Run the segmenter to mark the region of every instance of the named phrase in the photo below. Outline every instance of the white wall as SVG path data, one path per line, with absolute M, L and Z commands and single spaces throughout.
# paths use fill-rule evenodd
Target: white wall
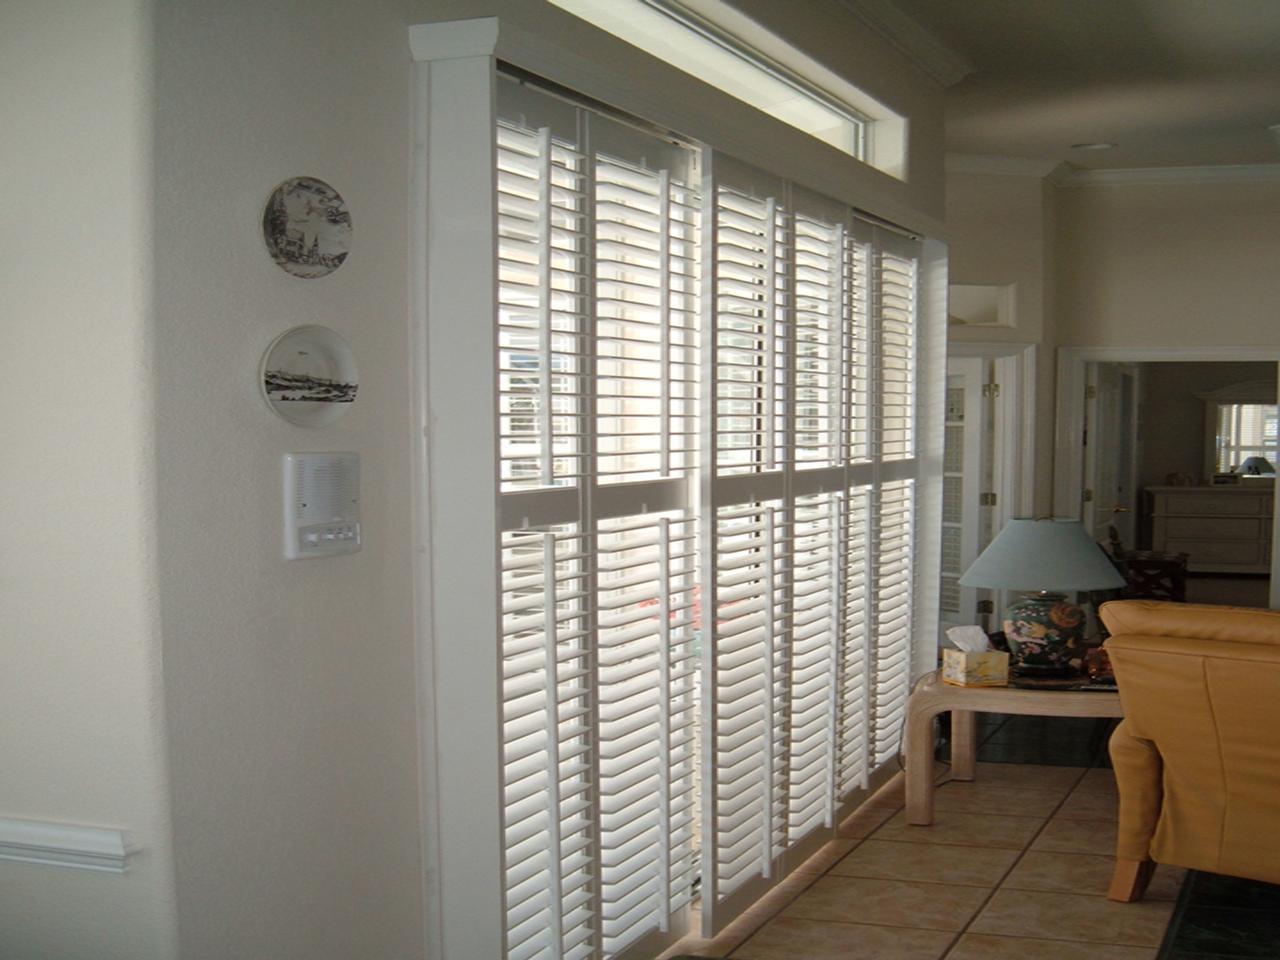
M 409 5 L 398 0 L 165 1 L 157 6 L 156 325 L 154 345 L 160 590 L 172 779 L 180 941 L 184 958 L 266 957 L 311 960 L 418 956 L 422 950 L 418 832 L 417 755 L 410 563 L 410 418 L 407 326 L 409 135 Z M 362 454 L 364 550 L 350 556 L 289 562 L 281 558 L 281 454 L 301 450 L 353 450 Z M 326 428 L 298 428 L 274 417 L 257 394 L 256 376 L 263 351 L 278 333 L 305 322 L 324 324 L 341 332 L 354 348 L 362 380 L 357 401 L 345 419 Z M 348 262 L 329 277 L 302 281 L 280 270 L 264 251 L 260 227 L 263 205 L 275 185 L 293 174 L 320 177 L 343 193 L 354 221 Z
M 947 230 L 951 240 L 951 282 L 957 284 L 1014 285 L 1013 327 L 950 326 L 947 337 L 951 343 L 1005 342 L 1037 345 L 1036 392 L 1036 449 L 1032 479 L 1036 515 L 1049 514 L 1052 500 L 1052 473 L 1047 467 L 1053 456 L 1054 343 L 1056 339 L 1052 296 L 1055 266 L 1056 190 L 1039 176 L 951 172 L 947 177 Z
M 947 227 L 952 240 L 952 280 L 958 283 L 1017 283 L 1017 325 L 1012 329 L 951 327 L 952 342 L 1002 340 L 1040 344 L 1037 402 L 1037 462 L 1051 465 L 1055 413 L 1054 356 L 1058 347 L 1204 347 L 1280 345 L 1280 239 L 1274 212 L 1280 208 L 1280 181 L 1273 176 L 1246 182 L 1204 178 L 1179 181 L 1067 182 L 1060 184 L 1034 176 L 951 172 L 947 178 Z M 1036 512 L 1049 511 L 1052 469 L 1036 472 Z
M 0 288 L 3 292 L 0 355 L 0 495 L 5 525 L 0 541 L 0 711 L 0 816 L 119 828 L 139 851 L 121 876 L 0 860 L 0 955 L 9 960 L 145 960 L 175 956 L 175 930 L 163 737 L 155 545 L 153 399 L 149 375 L 151 330 L 150 200 L 151 94 L 147 9 L 142 0 L 8 0 L 0 10 L 0 172 L 5 188 L 5 227 L 0 233 Z
M 1058 291 L 1059 343 L 1064 346 L 1280 346 L 1280 232 L 1277 228 L 1277 212 L 1280 208 L 1280 178 L 1250 182 L 1215 181 L 1068 186 L 1060 191 L 1061 280 Z

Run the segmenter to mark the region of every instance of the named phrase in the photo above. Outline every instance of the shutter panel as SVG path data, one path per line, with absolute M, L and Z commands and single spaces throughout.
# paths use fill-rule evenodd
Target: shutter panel
M 796 428 L 795 455 L 798 467 L 833 466 L 842 461 L 846 443 L 844 391 L 845 385 L 845 347 L 846 287 L 843 270 L 845 235 L 843 224 L 827 224 L 811 217 L 797 215 L 794 220 L 795 229 L 796 353 Z
M 917 273 L 917 257 L 882 248 L 877 251 L 875 284 L 879 308 L 879 337 L 881 392 L 881 456 L 887 460 L 915 457 Z
M 580 908 L 592 898 L 591 877 L 582 855 L 592 841 L 591 794 L 594 783 L 590 762 L 593 735 L 591 727 L 590 640 L 586 594 L 586 570 L 583 539 L 567 529 L 563 531 L 504 533 L 502 549 L 503 647 L 504 819 L 506 862 L 507 956 L 513 960 L 539 957 L 582 956 L 569 945 L 580 944 L 591 929 Z
M 879 492 L 875 523 L 875 563 L 874 760 L 877 766 L 896 757 L 900 745 L 907 698 L 910 690 L 914 603 L 913 591 L 914 525 L 913 480 L 904 480 L 884 484 Z
M 852 488 L 847 492 L 844 509 L 843 576 L 843 641 L 840 651 L 841 658 L 837 744 L 838 748 L 838 797 L 845 797 L 853 790 L 866 787 L 874 765 L 869 724 L 874 694 L 874 677 L 870 662 L 870 630 L 868 613 L 872 592 L 869 588 L 871 579 L 872 533 L 870 521 L 870 496 L 867 488 Z
M 785 269 L 788 241 L 784 217 L 776 199 L 757 200 L 744 193 L 722 187 L 715 193 L 714 363 L 714 470 L 717 477 L 779 468 L 786 434 L 785 373 L 788 365 L 785 311 L 788 299 Z
M 497 314 L 503 610 L 504 843 L 506 958 L 549 960 L 652 955 L 683 933 L 695 881 L 696 749 L 696 528 L 685 477 L 696 465 L 700 198 L 688 182 L 689 150 L 508 81 L 501 92 L 497 147 L 499 305 Z
M 707 792 L 704 814 L 703 933 L 709 936 L 794 867 L 798 854 L 833 832 L 841 798 L 868 784 L 871 775 L 895 757 L 912 669 L 917 259 L 914 242 L 854 219 L 850 210 L 717 156 L 708 194 L 713 199 L 709 289 L 714 298 L 710 358 L 712 475 L 704 485 L 703 506 L 717 517 L 704 554 L 716 618 L 707 652 Z
M 784 798 L 777 785 L 785 781 L 786 735 L 782 719 L 790 671 L 785 600 L 789 586 L 785 562 L 788 535 L 786 512 L 778 501 L 722 508 L 717 514 L 715 528 L 715 604 L 713 694 L 715 788 L 704 801 L 712 816 L 714 842 L 704 847 L 703 858 L 713 873 L 716 896 L 723 899 L 760 875 L 770 876 L 774 857 L 781 851 L 785 836 Z
M 913 243 L 856 219 L 848 208 L 717 156 L 701 192 L 691 184 L 692 151 L 554 97 L 509 82 L 497 132 L 498 268 L 497 352 L 500 459 L 505 920 L 507 958 L 621 958 L 655 953 L 680 934 L 693 893 L 701 807 L 702 901 L 706 929 L 721 927 L 833 832 L 842 801 L 895 756 L 911 673 L 916 480 L 916 263 Z
M 695 535 L 692 519 L 675 515 L 620 518 L 602 522 L 598 538 L 598 611 L 596 687 L 599 699 L 601 842 L 601 906 L 604 956 L 614 956 L 648 929 L 667 929 L 669 913 L 686 905 L 692 897 L 695 716 L 693 627 Z
M 698 321 L 696 244 L 699 213 L 695 191 L 672 179 L 668 171 L 647 171 L 613 159 L 597 158 L 595 168 L 596 299 L 596 378 L 598 478 L 602 484 L 635 481 L 686 474 L 696 466 Z
M 552 139 L 549 129 L 523 130 L 509 124 L 500 124 L 497 133 L 499 420 L 501 487 L 503 491 L 576 484 L 583 471 L 583 424 L 581 404 L 584 372 L 580 347 L 585 305 L 583 155 Z
M 845 659 L 840 648 L 844 625 L 840 616 L 845 585 L 840 571 L 844 563 L 842 517 L 843 498 L 837 494 L 803 496 L 796 499 L 793 547 L 793 608 L 790 653 L 789 729 L 788 842 L 797 843 L 815 829 L 834 826 L 836 808 L 841 697 Z

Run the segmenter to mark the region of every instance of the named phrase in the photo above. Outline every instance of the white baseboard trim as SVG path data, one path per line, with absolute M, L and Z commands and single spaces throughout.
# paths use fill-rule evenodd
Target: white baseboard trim
M 16 819 L 0 818 L 0 859 L 122 874 L 131 851 L 127 849 L 122 831 L 112 829 Z

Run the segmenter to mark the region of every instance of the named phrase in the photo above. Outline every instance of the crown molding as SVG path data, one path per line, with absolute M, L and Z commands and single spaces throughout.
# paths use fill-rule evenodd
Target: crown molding
M 130 852 L 120 830 L 16 819 L 0 818 L 0 860 L 7 860 L 66 867 L 102 872 L 123 873 Z
M 1256 182 L 1280 180 L 1280 164 L 1211 166 L 1160 167 L 1090 170 L 1074 168 L 1057 181 L 1064 186 L 1147 185 L 1222 182 Z
M 1260 182 L 1280 180 L 1280 163 L 1274 164 L 1088 169 L 1077 167 L 1067 162 L 1031 160 L 1026 158 L 948 153 L 945 159 L 945 168 L 948 173 L 980 174 L 1044 178 L 1058 187 L 1226 182 Z
M 1053 175 L 1062 164 L 1055 161 L 1030 160 L 1025 158 L 948 153 L 945 158 L 945 169 L 949 173 L 981 174 L 1043 178 Z
M 933 35 L 889 0 L 837 0 L 841 5 L 888 42 L 926 75 L 945 88 L 953 86 L 975 70 L 973 64 Z

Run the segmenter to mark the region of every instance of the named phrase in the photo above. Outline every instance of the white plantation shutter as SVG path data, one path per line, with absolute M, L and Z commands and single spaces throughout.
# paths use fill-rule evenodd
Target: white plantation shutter
M 704 775 L 703 934 L 720 928 L 832 834 L 843 800 L 896 755 L 912 668 L 916 382 L 917 243 L 856 218 L 851 210 L 717 155 L 703 191 L 713 204 L 706 255 L 711 329 L 704 369 L 710 448 L 702 491 L 704 515 L 716 517 L 704 530 L 703 560 L 714 621 L 704 655 L 707 759 Z
M 584 373 L 580 337 L 584 322 L 586 279 L 584 272 L 585 176 L 583 155 L 561 142 L 553 142 L 549 129 L 527 130 L 501 123 L 497 132 L 499 367 L 499 419 L 501 490 L 573 485 L 584 471 L 583 413 L 579 401 Z
M 508 958 L 591 956 L 594 843 L 592 747 L 594 742 L 586 557 L 584 539 L 569 531 L 540 533 L 512 532 L 503 535 L 502 564 L 503 632 L 502 640 L 505 891 Z
M 500 88 L 497 140 L 500 513 L 502 533 L 505 951 L 507 958 L 597 958 L 652 954 L 683 932 L 695 885 L 696 725 L 696 531 L 687 478 L 696 466 L 700 205 L 691 150 L 506 80 Z
M 918 251 L 897 237 L 885 237 L 885 230 L 877 230 L 882 245 L 875 253 L 874 292 L 878 307 L 881 400 L 880 451 L 883 459 L 908 459 L 915 456 L 917 283 Z
M 874 592 L 869 589 L 871 581 L 870 557 L 873 553 L 869 515 L 870 495 L 866 487 L 851 488 L 844 496 L 844 535 L 842 554 L 844 584 L 843 597 L 843 641 L 840 647 L 839 700 L 837 715 L 837 796 L 843 797 L 867 783 L 874 765 L 872 737 L 868 722 L 874 697 L 874 672 L 871 666 L 871 635 L 869 613 Z
M 719 156 L 704 174 L 698 151 L 505 78 L 500 85 L 496 146 L 498 515 L 501 536 L 504 938 L 507 958 L 618 958 L 651 955 L 683 933 L 700 874 L 704 929 L 720 928 L 831 836 L 849 798 L 895 758 L 912 667 L 917 478 L 917 243 L 857 217 L 850 208 Z
M 914 534 L 913 484 L 910 479 L 883 484 L 877 494 L 878 507 L 875 520 L 874 625 L 874 763 L 878 765 L 893 760 L 899 748 L 911 678 L 913 630 Z

